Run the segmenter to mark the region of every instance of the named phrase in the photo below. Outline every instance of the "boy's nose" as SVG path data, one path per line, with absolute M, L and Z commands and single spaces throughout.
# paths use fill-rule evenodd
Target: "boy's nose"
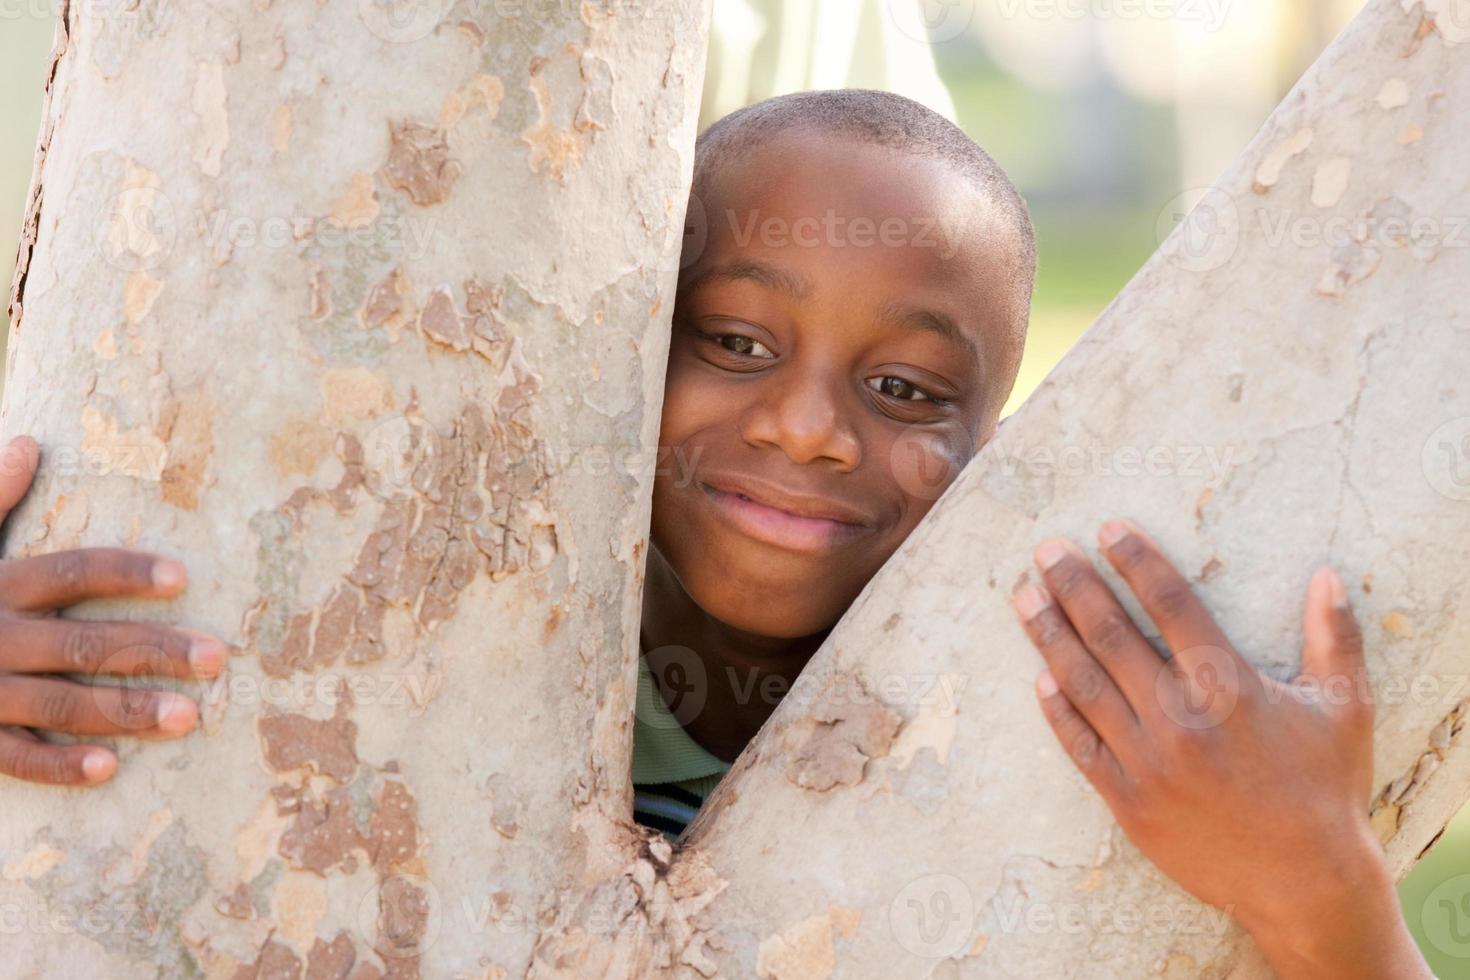
M 758 394 L 742 416 L 741 435 L 752 446 L 764 445 L 779 448 L 794 463 L 805 464 L 824 459 L 831 460 L 844 472 L 854 470 L 861 460 L 861 443 L 849 419 L 854 407 L 845 403 L 852 397 L 839 389 L 835 380 L 789 377 L 777 379 Z

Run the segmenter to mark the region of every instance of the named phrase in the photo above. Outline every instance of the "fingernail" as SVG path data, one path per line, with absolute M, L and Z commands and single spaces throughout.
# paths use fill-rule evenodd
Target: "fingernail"
M 192 636 L 188 652 L 188 659 L 192 672 L 197 676 L 208 679 L 218 675 L 227 661 L 228 652 L 222 641 L 206 634 L 189 631 Z
M 175 735 L 184 734 L 192 728 L 197 718 L 197 711 L 191 699 L 180 695 L 167 693 L 160 696 L 156 711 L 156 727 L 162 734 Z
M 1112 547 L 1127 537 L 1131 530 L 1126 522 L 1119 520 L 1111 520 L 1104 523 L 1099 530 L 1099 544 L 1106 549 Z
M 1015 593 L 1014 599 L 1017 610 L 1023 618 L 1029 620 L 1039 614 L 1049 603 L 1047 594 L 1034 584 L 1028 582 Z
M 1067 549 L 1062 541 L 1055 539 L 1050 539 L 1041 543 L 1035 551 L 1035 558 L 1037 563 L 1042 570 L 1049 570 L 1062 560 L 1067 554 Z
M 1036 684 L 1037 691 L 1042 698 L 1050 697 L 1056 694 L 1059 688 L 1056 680 L 1049 669 L 1041 673 L 1038 678 Z
M 112 754 L 102 751 L 94 751 L 87 753 L 82 762 L 82 772 L 85 779 L 89 782 L 98 782 L 108 777 L 112 771 L 114 766 Z
M 178 561 L 171 559 L 161 559 L 154 563 L 151 572 L 152 580 L 155 587 L 160 590 L 173 590 L 183 586 L 185 579 L 185 571 L 183 567 Z
M 1333 605 L 1340 608 L 1346 608 L 1348 601 L 1344 584 L 1339 574 L 1331 566 L 1324 566 L 1328 582 L 1329 598 Z

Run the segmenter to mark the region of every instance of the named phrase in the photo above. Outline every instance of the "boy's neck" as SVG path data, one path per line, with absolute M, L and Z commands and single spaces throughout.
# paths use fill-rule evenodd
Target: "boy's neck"
M 671 664 L 687 659 L 692 650 L 703 670 L 703 706 L 688 715 L 688 705 L 671 704 L 685 731 L 695 742 L 720 760 L 731 763 L 764 723 L 826 636 L 827 631 L 795 639 L 766 637 L 739 630 L 710 616 L 690 598 L 656 547 L 650 544 L 643 596 L 641 644 L 657 687 Z M 698 690 L 688 692 L 699 705 Z M 687 676 L 689 664 L 682 663 Z

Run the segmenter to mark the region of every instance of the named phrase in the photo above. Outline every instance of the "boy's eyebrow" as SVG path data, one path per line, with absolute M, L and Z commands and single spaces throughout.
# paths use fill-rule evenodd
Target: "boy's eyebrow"
M 810 282 L 798 274 L 761 261 L 743 259 L 722 264 L 706 270 L 683 285 L 679 292 L 691 292 L 711 282 L 751 281 L 770 289 L 779 290 L 798 300 L 806 299 L 812 291 Z
M 978 357 L 978 348 L 973 338 L 959 328 L 953 319 L 942 313 L 919 307 L 913 307 L 892 303 L 883 312 L 882 319 L 900 326 L 907 326 L 936 333 L 965 349 L 973 356 Z

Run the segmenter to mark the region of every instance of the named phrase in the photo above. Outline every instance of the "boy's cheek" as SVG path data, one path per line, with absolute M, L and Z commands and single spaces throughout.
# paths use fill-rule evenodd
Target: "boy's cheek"
M 904 429 L 883 452 L 889 475 L 921 517 L 954 481 L 974 454 L 974 447 L 963 430 L 933 430 L 918 426 L 909 426 Z

